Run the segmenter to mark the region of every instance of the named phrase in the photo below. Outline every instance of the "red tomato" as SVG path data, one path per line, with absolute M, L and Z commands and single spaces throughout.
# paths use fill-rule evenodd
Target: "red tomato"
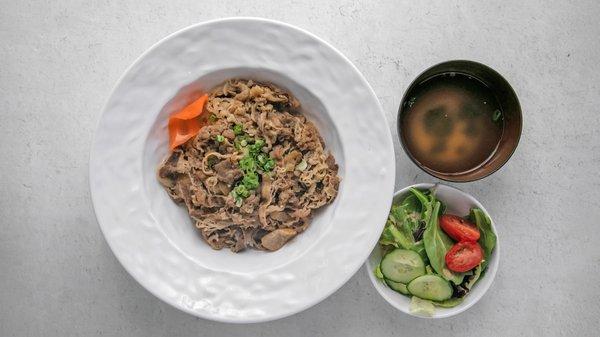
M 463 241 L 452 246 L 445 256 L 445 261 L 448 268 L 453 271 L 458 272 L 465 272 L 472 269 L 481 263 L 483 256 L 483 250 L 477 242 L 471 242 Z
M 454 215 L 445 214 L 440 217 L 440 226 L 450 237 L 459 242 L 464 241 L 469 241 L 476 242 L 480 237 L 480 233 L 476 226 L 470 222 L 458 216 Z

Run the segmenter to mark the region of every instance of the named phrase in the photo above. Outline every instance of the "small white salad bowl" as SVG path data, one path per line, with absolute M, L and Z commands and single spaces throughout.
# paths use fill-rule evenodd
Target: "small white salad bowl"
M 380 280 L 376 278 L 373 272 L 382 257 L 381 252 L 381 247 L 377 245 L 365 263 L 369 277 L 373 285 L 381 296 L 390 304 L 399 310 L 412 316 L 426 318 L 444 318 L 453 316 L 463 312 L 471 307 L 480 300 L 490 287 L 495 277 L 498 268 L 500 249 L 499 238 L 497 238 L 497 242 L 490 259 L 487 269 L 483 278 L 479 280 L 465 297 L 463 302 L 455 307 L 449 308 L 436 307 L 433 316 L 424 316 L 413 313 L 411 313 L 409 309 L 411 298 L 401 294 L 393 290 L 387 286 Z M 404 188 L 394 194 L 394 203 L 398 202 L 409 193 L 409 188 L 426 189 L 434 189 L 436 197 L 447 205 L 446 213 L 464 216 L 468 214 L 471 208 L 478 207 L 492 220 L 492 229 L 498 236 L 493 219 L 482 205 L 472 196 L 456 188 L 441 184 L 420 183 Z

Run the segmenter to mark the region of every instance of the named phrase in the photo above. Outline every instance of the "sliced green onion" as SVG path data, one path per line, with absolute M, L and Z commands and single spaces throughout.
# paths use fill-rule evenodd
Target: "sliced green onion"
M 216 141 L 220 143 L 224 141 L 225 139 L 226 138 L 222 135 L 217 135 L 215 139 L 216 139 Z
M 271 158 L 269 158 L 262 166 L 263 170 L 267 172 L 270 171 L 275 167 L 275 163 L 273 159 Z
M 246 187 L 246 189 L 251 190 L 255 189 L 259 186 L 259 182 L 258 175 L 254 172 L 250 172 L 246 174 L 245 174 L 242 180 L 242 185 Z
M 268 158 L 267 156 L 261 153 L 257 157 L 257 161 L 259 165 L 259 166 L 263 166 L 267 160 Z
M 497 122 L 498 120 L 502 119 L 502 115 L 501 111 L 497 109 L 497 110 L 494 111 L 492 118 L 493 122 Z
M 249 147 L 249 151 L 254 154 L 260 153 L 265 144 L 265 141 L 261 139 L 256 139 L 255 141 L 254 139 L 254 144 L 253 144 Z
M 243 185 L 238 185 L 233 190 L 236 196 L 240 197 L 245 199 L 246 198 L 250 195 L 250 191 Z
M 245 135 L 238 135 L 233 142 L 237 150 L 242 150 L 246 154 L 238 161 L 238 166 L 243 173 L 243 177 L 234 188 L 231 193 L 238 207 L 242 205 L 244 199 L 250 195 L 251 191 L 255 190 L 260 186 L 259 177 L 259 173 L 271 171 L 275 166 L 275 161 L 269 155 L 262 152 L 265 142 L 263 139 L 256 139 L 252 140 Z
M 242 135 L 244 133 L 243 128 L 244 127 L 240 124 L 235 124 L 233 127 L 233 131 L 235 135 Z
M 256 168 L 256 164 L 255 160 L 251 156 L 247 155 L 241 159 L 238 164 L 239 164 L 240 169 L 244 171 L 245 172 L 253 172 Z

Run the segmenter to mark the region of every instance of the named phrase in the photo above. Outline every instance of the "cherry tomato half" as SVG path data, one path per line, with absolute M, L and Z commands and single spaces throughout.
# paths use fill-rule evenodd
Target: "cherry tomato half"
M 470 270 L 480 264 L 483 258 L 483 250 L 477 242 L 470 242 L 464 241 L 454 244 L 446 254 L 445 259 L 446 264 L 449 269 L 456 272 L 465 272 Z
M 476 226 L 470 222 L 458 216 L 454 215 L 445 214 L 440 217 L 440 227 L 452 238 L 456 241 L 469 241 L 476 242 L 480 237 L 480 233 Z

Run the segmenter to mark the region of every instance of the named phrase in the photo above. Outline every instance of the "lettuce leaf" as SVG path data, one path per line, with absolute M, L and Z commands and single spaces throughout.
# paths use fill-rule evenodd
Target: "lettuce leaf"
M 409 312 L 418 315 L 430 317 L 434 314 L 435 310 L 434 304 L 428 300 L 422 299 L 416 296 L 412 296 L 411 301 L 409 307 Z
M 493 231 L 491 225 L 491 220 L 487 216 L 482 210 L 477 208 L 472 208 L 469 216 L 471 221 L 475 223 L 480 232 L 480 237 L 478 241 L 484 252 L 484 260 L 482 263 L 482 271 L 486 268 L 493 250 L 496 244 L 497 237 Z
M 479 279 L 481 275 L 483 267 L 483 263 L 486 261 L 484 261 L 478 265 L 474 270 L 474 274 L 464 286 L 466 289 L 470 290 Z
M 422 258 L 426 264 L 428 259 L 422 239 L 416 240 L 415 235 L 419 230 L 423 231 L 422 223 L 424 219 L 422 217 L 423 213 L 422 209 L 428 205 L 427 197 L 424 193 L 417 190 L 411 190 L 412 193 L 403 199 L 399 204 L 393 205 L 384 229 L 380 238 L 379 243 L 384 246 L 386 245 L 416 251 Z M 426 204 L 422 203 L 415 193 L 415 191 L 424 197 Z
M 374 275 L 379 279 L 384 279 L 384 277 L 380 269 L 380 264 L 378 264 L 375 269 L 374 271 Z
M 446 267 L 445 258 L 446 253 L 450 250 L 454 243 L 443 231 L 440 227 L 438 218 L 441 205 L 440 201 L 435 201 L 432 212 L 423 235 L 423 239 L 427 255 L 434 271 L 445 279 L 452 282 L 457 285 L 462 283 L 464 277 L 464 273 L 456 273 L 450 270 Z

